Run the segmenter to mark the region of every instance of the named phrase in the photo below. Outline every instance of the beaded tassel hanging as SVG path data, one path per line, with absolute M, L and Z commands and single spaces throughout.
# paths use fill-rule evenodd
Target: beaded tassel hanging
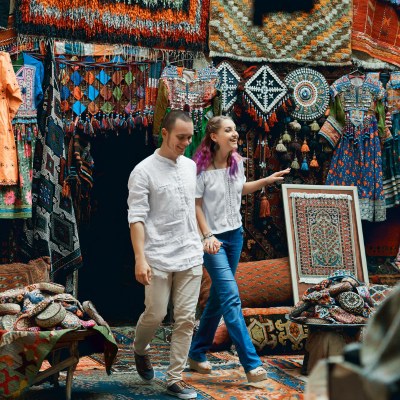
M 265 218 L 271 215 L 270 208 L 270 204 L 267 198 L 264 188 L 263 188 L 261 192 L 260 201 L 259 217 L 261 218 Z

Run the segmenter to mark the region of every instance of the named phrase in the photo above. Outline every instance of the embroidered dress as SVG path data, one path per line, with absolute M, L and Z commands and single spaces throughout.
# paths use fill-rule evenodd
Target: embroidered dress
M 0 52 L 0 186 L 5 185 L 16 185 L 18 182 L 18 171 L 17 152 L 11 122 L 15 115 L 22 101 L 21 96 L 21 92 L 16 79 L 12 66 L 9 53 Z M 12 202 L 12 195 L 6 198 L 7 203 Z
M 331 101 L 330 114 L 319 133 L 335 148 L 333 154 L 326 184 L 331 185 L 357 186 L 361 218 L 370 221 L 385 221 L 386 213 L 383 185 L 380 137 L 384 140 L 387 135 L 384 124 L 385 116 L 383 101 L 385 92 L 381 82 L 370 76 L 360 77 L 353 77 L 345 75 L 333 83 L 330 89 Z
M 183 68 L 170 65 L 164 68 L 159 81 L 159 87 L 154 117 L 153 134 L 159 137 L 159 145 L 162 141 L 161 134 L 161 126 L 163 117 L 173 109 L 178 109 L 187 111 L 191 114 L 194 125 L 194 134 L 192 142 L 186 149 L 185 155 L 191 157 L 204 136 L 206 123 L 209 119 L 216 115 L 220 115 L 221 111 L 221 103 L 219 93 L 216 88 L 219 78 L 217 69 L 214 67 L 209 67 L 193 70 Z
M 23 55 L 24 64 L 16 73 L 16 78 L 21 91 L 22 103 L 15 117 L 12 121 L 17 151 L 18 157 L 18 164 L 19 180 L 17 185 L 7 186 L 0 187 L 0 218 L 6 219 L 19 218 L 30 218 L 32 214 L 32 181 L 33 157 L 38 128 L 37 127 L 37 107 L 43 97 L 42 86 L 44 71 L 42 63 L 28 55 Z
M 387 85 L 387 109 L 386 120 L 392 136 L 386 140 L 384 144 L 383 156 L 382 160 L 383 164 L 383 182 L 386 205 L 387 208 L 400 204 L 400 71 L 391 72 L 389 81 Z

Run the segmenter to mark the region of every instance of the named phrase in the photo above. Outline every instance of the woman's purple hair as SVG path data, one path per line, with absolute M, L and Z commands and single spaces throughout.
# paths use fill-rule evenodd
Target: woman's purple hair
M 193 159 L 197 166 L 197 174 L 199 174 L 207 169 L 212 163 L 215 152 L 215 142 L 211 138 L 211 133 L 216 132 L 220 129 L 223 120 L 233 120 L 227 116 L 215 116 L 208 121 L 206 128 L 206 132 L 204 137 L 202 141 L 194 154 Z M 238 169 L 238 162 L 242 159 L 240 155 L 235 151 L 233 151 L 228 158 L 229 176 L 236 176 Z

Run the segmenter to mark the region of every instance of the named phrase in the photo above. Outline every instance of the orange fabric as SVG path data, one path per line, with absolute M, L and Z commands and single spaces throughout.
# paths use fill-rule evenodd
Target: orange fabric
M 14 185 L 18 183 L 18 174 L 17 151 L 11 122 L 16 114 L 18 109 L 22 102 L 21 92 L 14 73 L 9 53 L 0 52 L 0 185 Z

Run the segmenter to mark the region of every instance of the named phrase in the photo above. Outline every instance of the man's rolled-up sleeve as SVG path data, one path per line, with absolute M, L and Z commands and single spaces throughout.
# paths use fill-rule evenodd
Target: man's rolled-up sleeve
M 149 204 L 149 184 L 147 176 L 139 171 L 133 170 L 129 178 L 128 185 L 129 194 L 128 197 L 128 223 L 131 224 L 138 222 L 142 222 L 145 224 L 150 209 Z

